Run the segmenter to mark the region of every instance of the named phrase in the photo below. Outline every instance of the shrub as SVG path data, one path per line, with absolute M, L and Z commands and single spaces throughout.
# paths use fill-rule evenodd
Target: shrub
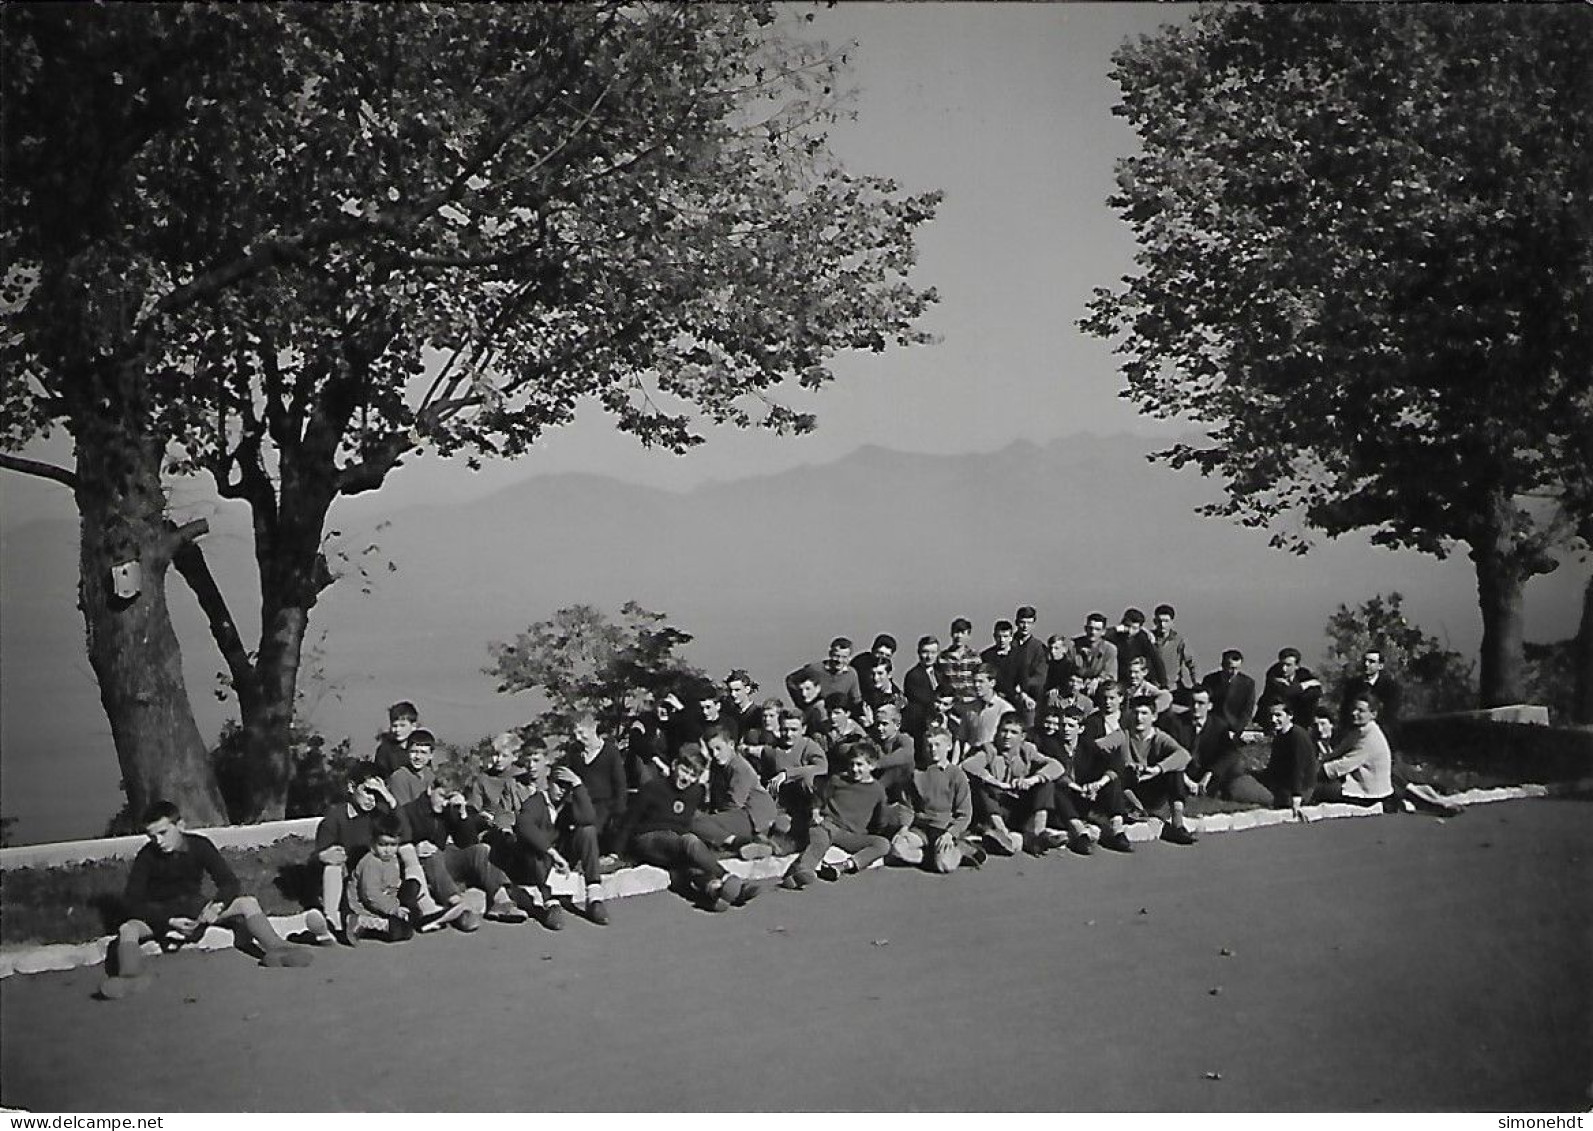
M 1353 610 L 1342 603 L 1326 624 L 1328 647 L 1318 673 L 1324 684 L 1326 701 L 1338 703 L 1345 683 L 1359 671 L 1362 654 L 1369 650 L 1381 651 L 1386 673 L 1403 686 L 1405 717 L 1473 708 L 1477 701 L 1475 665 L 1408 620 L 1402 609 L 1402 594 L 1394 591 L 1386 596 L 1377 595 Z

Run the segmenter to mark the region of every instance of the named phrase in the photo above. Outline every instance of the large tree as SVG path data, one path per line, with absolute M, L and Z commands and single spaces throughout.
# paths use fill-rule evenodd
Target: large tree
M 12 450 L 58 427 L 72 437 L 75 466 L 55 469 L 11 455 L 5 464 L 72 484 L 83 519 L 81 608 L 131 801 L 164 792 L 201 807 L 214 797 L 188 707 L 162 589 L 172 564 L 198 593 L 237 694 L 253 778 L 251 817 L 281 813 L 298 662 L 309 614 L 331 577 L 322 548 L 335 500 L 380 487 L 402 459 L 420 449 L 513 457 L 591 402 L 644 442 L 682 451 L 701 441 L 704 421 L 803 432 L 814 422 L 773 397 L 780 385 L 822 386 L 836 352 L 924 341 L 914 324 L 934 295 L 909 285 L 914 229 L 932 217 L 936 200 L 839 167 L 824 137 L 838 116 L 842 56 L 781 29 L 774 6 L 609 3 L 574 5 L 7 6 L 5 10 L 5 305 L 3 443 Z M 168 476 L 199 473 L 251 508 L 261 596 L 259 642 L 248 647 L 189 527 L 169 521 L 163 487 Z M 123 602 L 107 591 L 110 564 L 131 558 L 144 564 L 141 593 Z
M 1122 115 L 1138 133 L 1142 151 L 1120 162 L 1112 205 L 1135 231 L 1136 269 L 1114 290 L 1097 290 L 1083 328 L 1118 342 L 1129 396 L 1148 414 L 1205 424 L 1209 443 L 1178 445 L 1160 456 L 1222 477 L 1228 498 L 1207 511 L 1275 529 L 1275 544 L 1305 547 L 1297 519 L 1331 536 L 1369 527 L 1374 543 L 1444 555 L 1464 544 L 1475 564 L 1483 625 L 1480 690 L 1485 705 L 1514 701 L 1521 691 L 1523 587 L 1575 539 L 1576 516 L 1539 500 L 1564 494 L 1579 438 L 1593 435 L 1593 324 L 1593 11 L 1583 5 L 1369 5 L 1206 7 L 1186 24 L 1124 45 L 1114 57 Z

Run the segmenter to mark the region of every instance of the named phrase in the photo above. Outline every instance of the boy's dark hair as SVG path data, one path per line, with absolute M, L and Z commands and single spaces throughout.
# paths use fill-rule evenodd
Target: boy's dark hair
M 816 665 L 807 665 L 798 672 L 796 681 L 798 684 L 806 682 L 822 685 L 823 681 L 823 670 Z
M 1002 619 L 995 622 L 993 629 L 993 633 L 998 634 L 1005 632 L 1011 632 L 1015 631 L 1015 627 L 1010 620 Z
M 725 681 L 727 685 L 733 682 L 741 682 L 747 685 L 750 692 L 755 693 L 760 687 L 745 669 L 732 669 L 726 677 Z
M 1105 614 L 1098 611 L 1093 611 L 1086 616 L 1085 621 L 1086 625 L 1093 622 L 1098 622 L 1104 625 L 1108 623 L 1108 619 Z
M 957 617 L 951 623 L 950 632 L 954 635 L 960 632 L 972 632 L 972 623 L 967 618 L 961 617 Z
M 1023 605 L 1018 608 L 1014 615 L 1014 621 L 1026 619 L 1033 620 L 1037 618 L 1037 612 L 1034 606 L 1028 605 Z
M 1243 653 L 1238 649 L 1231 649 L 1223 650 L 1221 657 L 1222 661 L 1226 661 L 1231 659 L 1242 663 L 1244 659 Z
M 896 639 L 891 634 L 878 634 L 874 640 L 871 651 L 875 651 L 882 647 L 889 648 L 892 653 L 898 650 L 898 644 Z
M 376 814 L 372 820 L 372 839 L 383 837 L 402 840 L 404 829 L 403 819 L 394 811 L 384 811 Z
M 849 651 L 853 649 L 853 643 L 850 638 L 844 636 L 840 636 L 833 639 L 829 644 L 830 649 L 843 648 Z
M 1123 623 L 1131 625 L 1138 625 L 1143 626 L 1146 620 L 1145 615 L 1142 610 L 1135 607 L 1130 607 L 1125 610 L 1122 619 Z
M 1292 647 L 1285 647 L 1278 652 L 1277 658 L 1279 662 L 1291 657 L 1298 661 L 1302 660 L 1302 656 L 1299 649 Z
M 1312 713 L 1312 718 L 1325 718 L 1336 723 L 1336 718 L 1332 709 L 1325 704 L 1319 703 L 1314 709 Z
M 1037 717 L 1037 722 L 1042 722 L 1049 719 L 1055 719 L 1060 722 L 1064 714 L 1062 707 L 1048 706 L 1040 711 Z
M 1154 711 L 1158 702 L 1154 695 L 1134 695 L 1128 701 L 1129 708 L 1149 707 Z
M 434 748 L 437 744 L 436 738 L 429 730 L 418 729 L 409 736 L 408 747 L 422 746 Z
M 882 756 L 882 752 L 875 743 L 867 739 L 855 739 L 843 744 L 837 752 L 846 763 L 858 757 L 863 757 L 872 769 L 876 767 Z
M 792 707 L 782 707 L 779 718 L 782 724 L 788 721 L 795 721 L 804 725 L 806 724 L 806 718 L 802 712 Z
M 1076 704 L 1072 704 L 1064 708 L 1060 713 L 1064 719 L 1074 719 L 1082 722 L 1085 717 L 1085 712 Z
M 838 709 L 849 710 L 850 706 L 847 695 L 842 692 L 833 692 L 824 697 L 824 705 L 827 713 Z
M 1357 702 L 1364 702 L 1375 717 L 1381 715 L 1382 699 L 1373 691 L 1367 690 L 1349 696 L 1345 702 L 1346 709 Z
M 1022 715 L 1016 711 L 1008 711 L 1002 713 L 998 721 L 998 730 L 1009 725 L 1015 724 L 1022 727 L 1023 723 Z
M 1103 682 L 1097 687 L 1092 699 L 1098 709 L 1104 709 L 1107 696 L 1113 692 L 1121 693 L 1121 689 L 1116 684 L 1108 682 Z
M 345 783 L 350 786 L 358 786 L 373 778 L 383 778 L 379 767 L 374 761 L 366 760 L 360 760 L 351 764 L 345 774 Z
M 707 767 L 707 758 L 702 748 L 694 743 L 689 743 L 682 746 L 674 759 L 675 765 L 685 767 L 699 773 Z
M 988 663 L 982 663 L 976 670 L 976 674 L 986 676 L 993 681 L 999 680 L 999 670 L 994 664 Z
M 146 806 L 142 816 L 142 826 L 146 827 L 162 820 L 168 820 L 174 823 L 181 819 L 180 809 L 175 803 L 162 799 L 156 799 Z
M 705 729 L 702 735 L 701 744 L 705 751 L 710 741 L 714 739 L 722 739 L 734 746 L 736 741 L 733 733 L 728 727 L 720 725 L 714 725 Z
M 419 717 L 417 709 L 414 704 L 408 701 L 399 701 L 389 707 L 388 712 L 390 723 L 402 720 L 407 720 L 411 722 L 418 722 Z
M 920 637 L 917 643 L 917 648 L 921 649 L 928 644 L 933 643 L 938 646 L 939 642 L 937 637 L 933 635 L 925 635 Z
M 1153 612 L 1153 616 L 1160 616 L 1165 615 L 1170 618 L 1176 619 L 1176 611 L 1172 605 L 1164 603 L 1156 606 Z

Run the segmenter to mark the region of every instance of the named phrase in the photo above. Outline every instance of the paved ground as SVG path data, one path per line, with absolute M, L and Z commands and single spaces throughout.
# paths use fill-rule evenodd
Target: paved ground
M 6 978 L 0 985 L 0 1103 L 35 1110 L 985 1110 L 1585 1110 L 1593 1077 L 1593 806 L 1583 801 L 1527 801 L 1478 807 L 1459 819 L 1365 818 L 1208 837 L 1193 850 L 1146 844 L 1133 856 L 1004 861 L 949 877 L 881 871 L 801 894 L 772 891 L 746 909 L 714 917 L 665 894 L 620 901 L 609 929 L 576 921 L 558 936 L 531 925 L 321 953 L 311 970 L 262 970 L 234 952 L 158 959 L 159 979 L 144 998 L 118 1003 L 93 1002 L 94 970 Z

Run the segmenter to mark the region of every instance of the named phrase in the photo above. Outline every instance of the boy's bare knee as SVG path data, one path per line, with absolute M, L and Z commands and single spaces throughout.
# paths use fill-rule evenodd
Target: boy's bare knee
M 131 919 L 122 923 L 118 929 L 117 936 L 119 942 L 125 942 L 136 946 L 145 939 L 154 937 L 154 933 L 151 927 L 141 919 Z
M 225 907 L 218 916 L 220 920 L 263 914 L 263 910 L 256 897 L 249 895 L 240 895 Z

